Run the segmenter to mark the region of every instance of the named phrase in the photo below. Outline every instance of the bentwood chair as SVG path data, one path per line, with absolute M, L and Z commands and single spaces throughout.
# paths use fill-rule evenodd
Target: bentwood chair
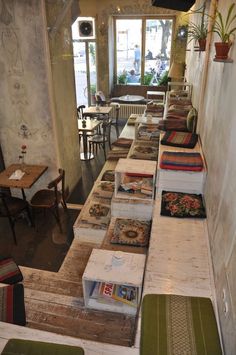
M 65 172 L 63 169 L 59 169 L 59 173 L 58 177 L 53 180 L 48 184 L 48 188 L 40 190 L 37 192 L 35 194 L 32 198 L 30 202 L 31 207 L 34 209 L 41 209 L 53 211 L 52 212 L 59 226 L 60 230 L 62 230 L 61 226 L 59 210 L 59 205 L 61 204 L 64 210 L 67 211 L 67 208 L 65 200 L 65 193 L 64 189 L 65 181 Z M 61 184 L 61 188 L 59 191 L 59 184 Z
M 89 155 L 93 149 L 93 153 L 97 152 L 98 151 L 98 147 L 102 147 L 104 152 L 104 157 L 106 161 L 106 143 L 108 143 L 110 150 L 111 148 L 110 134 L 111 129 L 112 119 L 108 118 L 110 119 L 104 119 L 101 125 L 102 131 L 100 134 L 96 134 L 92 137 L 88 139 L 89 145 Z
M 119 119 L 120 109 L 120 104 L 116 103 L 115 106 L 115 118 L 112 119 L 112 121 L 111 125 L 115 127 L 116 131 L 117 139 L 119 136 L 119 121 L 118 123 Z
M 83 110 L 85 109 L 85 105 L 81 105 L 77 107 L 77 113 L 78 119 L 83 119 Z
M 105 106 L 109 104 L 110 102 L 110 100 L 106 99 L 106 98 L 103 92 L 101 91 L 97 91 L 95 94 L 95 96 L 96 104 L 100 106 Z
M 34 224 L 31 215 L 28 203 L 27 201 L 17 197 L 14 197 L 2 192 L 0 192 L 0 217 L 7 217 L 11 228 L 15 244 L 17 244 L 15 229 L 15 222 L 19 216 L 25 212 L 26 212 L 32 227 Z

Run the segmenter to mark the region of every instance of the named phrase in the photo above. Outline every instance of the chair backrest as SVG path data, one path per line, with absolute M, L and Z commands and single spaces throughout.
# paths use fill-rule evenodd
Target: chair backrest
M 55 195 L 55 201 L 58 205 L 60 202 L 59 200 L 58 202 L 58 193 L 59 191 L 58 186 L 60 182 L 61 184 L 61 190 L 60 192 L 63 197 L 64 197 L 65 181 L 65 172 L 64 170 L 60 168 L 58 171 L 59 172 L 59 176 L 55 179 L 51 181 L 48 185 L 48 189 L 54 189 Z
M 101 105 L 107 104 L 106 103 L 106 98 L 103 92 L 101 91 L 97 91 L 95 94 L 95 96 L 96 104 Z
M 0 216 L 5 217 L 11 217 L 11 216 L 7 203 L 7 199 L 6 201 L 7 195 L 5 193 L 1 192 L 0 193 Z
M 111 129 L 112 119 L 110 118 L 108 119 L 104 119 L 103 123 L 102 124 L 102 130 L 103 140 L 104 142 L 107 138 L 109 143 L 110 141 L 110 137 Z
M 77 115 L 79 119 L 82 119 L 83 117 L 83 110 L 85 107 L 85 105 L 81 105 L 77 107 Z

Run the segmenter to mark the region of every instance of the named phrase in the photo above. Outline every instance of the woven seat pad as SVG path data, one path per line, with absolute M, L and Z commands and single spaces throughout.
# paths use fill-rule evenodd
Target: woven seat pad
M 18 283 L 16 282 L 21 282 L 23 279 L 22 273 L 17 265 L 11 257 L 7 258 L 5 258 L 1 260 L 0 261 L 0 283 L 11 284 Z
M 149 294 L 144 297 L 142 305 L 141 328 L 141 334 L 140 355 L 218 355 L 222 355 L 220 343 L 214 311 L 212 305 L 211 300 L 206 298 L 171 295 L 165 295 Z
M 35 341 L 16 339 L 10 339 L 7 343 L 3 350 L 1 354 L 6 355 L 17 355 L 21 354 L 28 355 L 84 355 L 84 350 L 80 347 L 71 346 L 67 345 L 50 343 Z
M 161 140 L 161 144 L 164 145 L 179 147 L 186 148 L 194 148 L 198 140 L 198 135 L 194 133 L 183 132 L 171 131 L 166 131 L 162 139 Z
M 196 152 L 192 153 L 180 152 L 174 152 L 164 151 L 162 154 L 160 164 L 160 168 L 165 169 L 175 170 L 194 171 L 202 171 L 203 167 L 203 161 L 200 153 Z
M 11 323 L 19 325 L 25 325 L 26 323 L 25 311 L 24 298 L 24 289 L 22 284 L 16 284 L 14 285 L 9 285 L 4 287 L 0 287 L 0 321 Z

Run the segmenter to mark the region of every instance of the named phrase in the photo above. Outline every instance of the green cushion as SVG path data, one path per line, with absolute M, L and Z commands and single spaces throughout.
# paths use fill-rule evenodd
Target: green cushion
M 214 311 L 212 305 L 211 300 L 206 298 L 181 296 L 175 295 L 161 295 L 151 294 L 144 297 L 142 305 L 141 332 L 140 355 L 166 355 L 170 354 L 203 355 L 222 355 L 220 343 Z
M 193 132 L 194 132 L 196 128 L 197 114 L 197 110 L 194 108 L 192 108 L 189 112 L 187 116 L 186 121 L 188 131 Z
M 3 350 L 2 355 L 44 355 L 84 355 L 84 351 L 82 348 L 78 347 L 60 344 L 49 343 L 36 341 L 25 340 L 15 339 L 10 339 L 6 345 Z

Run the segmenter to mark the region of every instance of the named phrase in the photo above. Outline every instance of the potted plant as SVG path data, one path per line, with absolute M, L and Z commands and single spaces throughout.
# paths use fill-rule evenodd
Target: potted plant
M 188 37 L 190 38 L 189 42 L 191 42 L 193 40 L 198 41 L 200 51 L 205 51 L 206 45 L 206 40 L 208 32 L 207 24 L 205 23 L 198 24 L 190 23 L 189 22 L 188 33 Z
M 201 20 L 200 24 L 197 24 L 190 21 L 188 25 L 188 33 L 189 43 L 193 40 L 197 41 L 199 45 L 199 50 L 201 51 L 205 51 L 206 45 L 206 40 L 208 32 L 208 24 L 205 18 L 205 15 L 206 3 L 205 1 L 203 7 L 204 8 L 193 11 L 191 11 L 191 14 L 201 14 Z
M 222 14 L 217 8 L 216 13 L 215 21 L 213 27 L 213 32 L 214 32 L 220 37 L 221 41 L 219 42 L 215 42 L 215 46 L 216 52 L 215 59 L 218 59 L 223 60 L 228 59 L 228 55 L 232 42 L 234 35 L 235 30 L 236 32 L 236 27 L 233 27 L 234 22 L 236 19 L 236 14 L 234 9 L 235 7 L 235 3 L 232 3 L 229 7 L 228 9 L 226 18 L 224 19 Z

